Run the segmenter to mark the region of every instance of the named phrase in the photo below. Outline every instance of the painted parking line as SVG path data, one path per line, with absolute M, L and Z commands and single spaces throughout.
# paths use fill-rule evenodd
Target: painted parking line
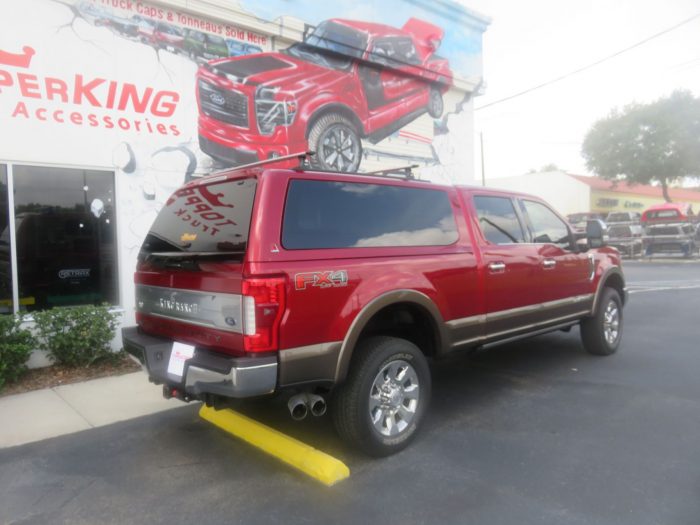
M 247 442 L 325 484 L 330 486 L 349 477 L 350 473 L 349 469 L 344 463 L 337 459 L 304 443 L 230 409 L 217 410 L 203 405 L 199 413 L 200 417 L 229 433 Z
M 700 283 L 694 284 L 697 282 L 674 282 L 670 281 L 660 282 L 646 281 L 648 282 L 643 282 L 629 283 L 626 290 L 631 294 L 662 291 L 677 290 L 691 290 L 700 289 Z

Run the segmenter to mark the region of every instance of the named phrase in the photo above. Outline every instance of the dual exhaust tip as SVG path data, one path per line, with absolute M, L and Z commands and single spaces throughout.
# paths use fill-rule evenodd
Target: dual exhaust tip
M 302 420 L 307 416 L 309 412 L 316 417 L 324 415 L 326 413 L 327 407 L 325 399 L 321 396 L 309 393 L 301 393 L 291 397 L 288 402 L 288 408 L 293 419 L 298 421 Z

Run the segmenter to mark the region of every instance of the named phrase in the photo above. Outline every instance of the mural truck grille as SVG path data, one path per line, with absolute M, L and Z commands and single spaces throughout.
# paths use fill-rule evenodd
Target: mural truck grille
M 245 128 L 249 127 L 248 104 L 248 96 L 238 92 L 222 89 L 206 82 L 199 81 L 199 99 L 202 110 L 206 115 L 226 123 Z

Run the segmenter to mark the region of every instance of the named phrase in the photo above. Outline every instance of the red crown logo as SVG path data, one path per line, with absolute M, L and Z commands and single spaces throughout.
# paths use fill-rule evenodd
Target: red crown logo
M 0 64 L 23 68 L 28 68 L 35 51 L 31 46 L 24 46 L 21 53 L 11 53 L 0 49 Z

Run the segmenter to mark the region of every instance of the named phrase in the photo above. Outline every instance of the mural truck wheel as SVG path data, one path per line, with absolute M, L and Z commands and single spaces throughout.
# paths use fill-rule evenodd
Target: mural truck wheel
M 444 105 L 442 95 L 440 91 L 434 87 L 430 89 L 428 107 L 428 111 L 429 115 L 433 118 L 439 118 L 442 116 Z
M 361 159 L 362 149 L 360 138 L 355 127 L 350 120 L 338 114 L 328 114 L 318 119 L 310 130 L 308 138 L 309 149 L 316 152 L 311 161 L 313 167 L 322 170 L 344 172 L 353 172 L 358 170 Z

